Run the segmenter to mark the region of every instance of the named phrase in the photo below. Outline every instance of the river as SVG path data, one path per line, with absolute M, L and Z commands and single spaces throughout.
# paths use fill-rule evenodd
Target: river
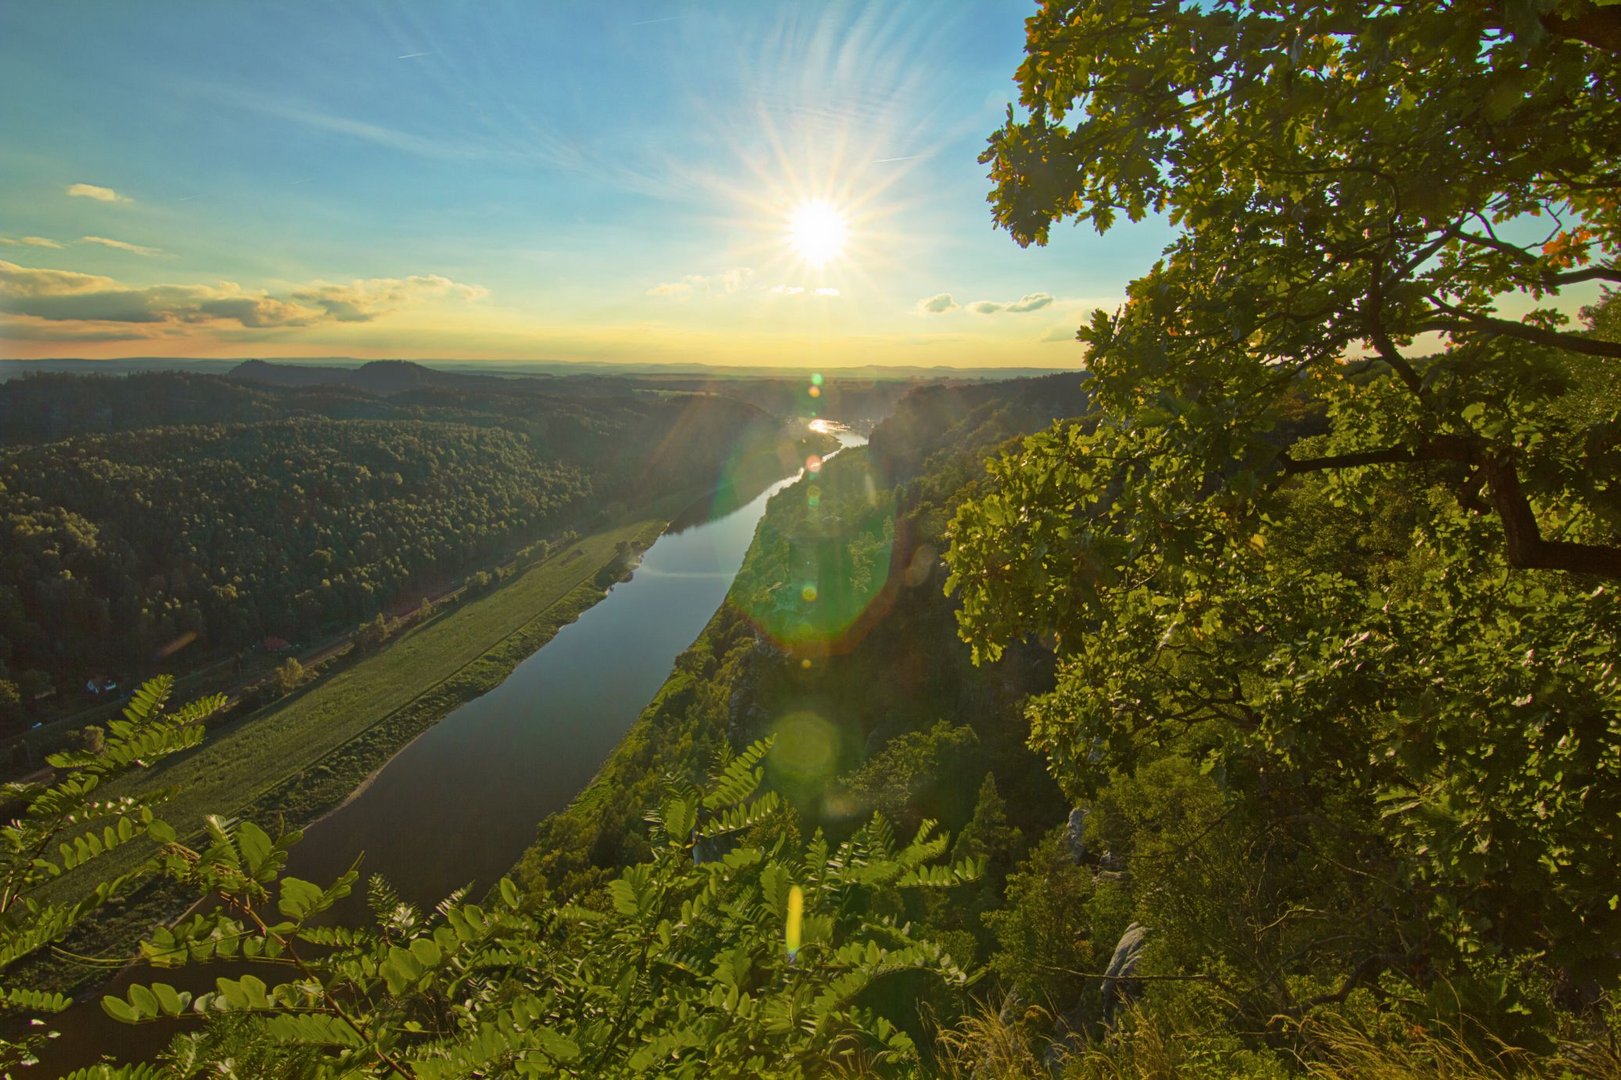
M 675 658 L 694 640 L 727 595 L 770 497 L 799 478 L 780 480 L 750 502 L 722 516 L 667 531 L 648 549 L 634 574 L 518 666 L 501 685 L 456 709 L 398 753 L 343 805 L 308 828 L 290 857 L 288 873 L 320 883 L 332 880 L 361 856 L 362 881 L 340 914 L 347 923 L 364 918 L 364 877 L 380 872 L 405 900 L 427 908 L 466 883 L 481 894 L 514 864 L 532 840 L 538 820 L 565 806 L 582 790 L 668 676 Z M 103 1052 L 124 1060 L 149 1055 L 166 1044 L 175 1029 L 171 1024 L 122 1025 L 104 1016 L 97 991 L 95 1001 L 79 1005 L 50 1022 L 62 1035 L 42 1056 L 45 1077 L 95 1062 Z M 135 981 L 163 981 L 190 988 L 208 988 L 216 972 L 134 972 Z M 846 448 L 866 439 L 836 424 L 818 422 Z M 104 990 L 117 992 L 133 980 L 126 974 Z

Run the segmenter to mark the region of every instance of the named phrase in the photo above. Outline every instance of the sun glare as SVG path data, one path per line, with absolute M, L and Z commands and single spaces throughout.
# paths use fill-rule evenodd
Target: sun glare
M 804 202 L 794 210 L 790 218 L 788 232 L 791 245 L 806 262 L 814 266 L 820 266 L 838 257 L 843 251 L 848 231 L 844 217 L 836 207 L 822 200 Z

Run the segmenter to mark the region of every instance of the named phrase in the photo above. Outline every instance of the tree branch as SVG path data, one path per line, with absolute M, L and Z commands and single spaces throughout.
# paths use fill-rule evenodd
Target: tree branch
M 1581 41 L 1591 46 L 1616 54 L 1621 54 L 1621 10 L 1612 5 L 1601 6 L 1590 1 L 1576 6 L 1570 14 L 1545 13 L 1538 16 L 1544 28 L 1553 36 Z
M 1491 453 L 1479 438 L 1442 434 L 1423 440 L 1417 447 L 1394 447 L 1298 460 L 1285 453 L 1279 455 L 1285 476 L 1380 464 L 1450 461 L 1474 466 L 1477 478 L 1484 478 L 1491 503 L 1502 525 L 1506 543 L 1506 560 L 1511 568 L 1555 570 L 1621 579 L 1621 547 L 1544 539 L 1514 464 L 1507 454 Z
M 1410 363 L 1399 351 L 1383 325 L 1382 312 L 1384 301 L 1384 260 L 1376 260 L 1373 266 L 1372 282 L 1364 312 L 1367 339 L 1374 347 L 1379 356 L 1391 367 L 1414 394 L 1422 398 L 1424 393 L 1422 380 Z
M 1426 324 L 1427 328 L 1447 330 L 1451 332 L 1478 332 L 1510 337 L 1581 354 L 1621 359 L 1621 344 L 1546 329 L 1522 323 L 1467 311 L 1448 304 L 1432 294 L 1427 297 L 1438 310 L 1452 316 L 1452 319 L 1432 319 Z
M 1621 268 L 1601 265 L 1596 265 L 1585 269 L 1545 275 L 1544 281 L 1557 285 L 1565 285 L 1597 280 L 1621 282 Z
M 1448 228 L 1443 235 L 1469 244 L 1494 250 L 1511 258 L 1522 265 L 1535 265 L 1539 260 L 1529 250 L 1491 236 L 1479 236 L 1454 226 Z M 1621 269 L 1601 264 L 1583 269 L 1563 272 L 1546 272 L 1540 275 L 1540 282 L 1546 286 L 1560 286 L 1597 280 L 1621 282 Z

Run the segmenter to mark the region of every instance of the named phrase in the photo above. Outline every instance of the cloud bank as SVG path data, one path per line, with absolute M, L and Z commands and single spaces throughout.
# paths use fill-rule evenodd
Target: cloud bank
M 11 246 L 19 245 L 55 249 L 62 249 L 64 245 L 52 239 L 38 236 L 25 236 L 20 238 L 0 237 L 0 244 Z
M 29 320 L 28 325 L 39 326 L 37 321 L 130 324 L 153 326 L 234 324 L 254 330 L 310 326 L 321 322 L 364 323 L 394 311 L 436 299 L 475 300 L 487 295 L 487 290 L 434 275 L 358 280 L 345 284 L 314 283 L 296 287 L 281 297 L 226 281 L 215 285 L 162 285 L 131 287 L 108 277 L 71 271 L 26 267 L 0 259 L 0 312 Z M 85 328 L 92 333 L 114 332 L 112 327 Z
M 917 307 L 920 312 L 932 314 L 940 314 L 956 310 L 959 306 L 950 293 L 941 293 L 918 301 Z

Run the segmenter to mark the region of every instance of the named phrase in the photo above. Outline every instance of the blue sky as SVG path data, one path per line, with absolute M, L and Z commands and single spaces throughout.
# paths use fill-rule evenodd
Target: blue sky
M 1012 98 L 1028 3 L 816 4 L 16 4 L 0 9 L 0 65 L 8 73 L 0 124 L 0 356 L 398 356 L 819 365 L 874 363 L 1063 366 L 1079 363 L 1072 330 L 1095 305 L 1112 306 L 1170 238 L 1162 222 L 1119 227 L 1101 239 L 1087 229 L 1059 229 L 1049 249 L 1024 251 L 991 225 L 979 152 Z M 795 215 L 810 202 L 830 209 L 848 236 L 825 263 L 807 259 Z

